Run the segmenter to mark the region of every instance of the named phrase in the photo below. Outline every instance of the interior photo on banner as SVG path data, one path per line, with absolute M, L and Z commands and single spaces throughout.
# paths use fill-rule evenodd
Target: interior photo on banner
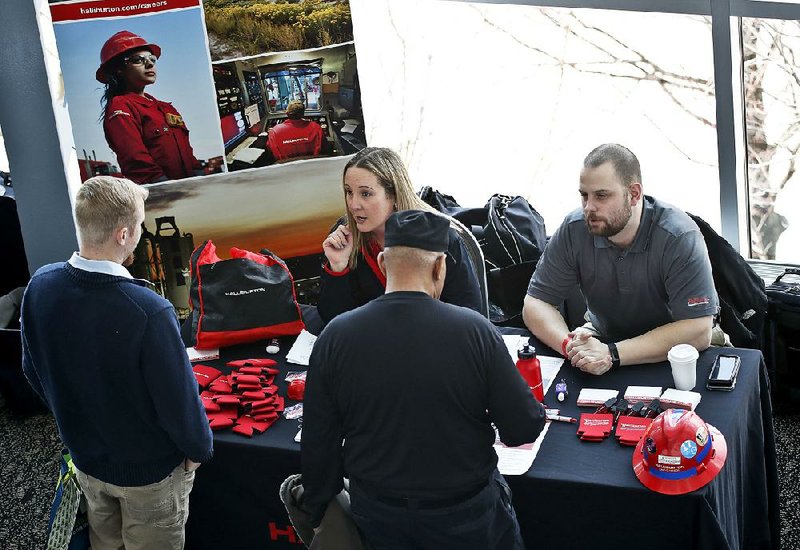
M 364 128 L 359 99 L 354 42 L 319 49 L 274 53 L 216 63 L 213 68 L 222 133 L 225 143 L 226 163 L 230 171 L 263 166 L 280 162 L 324 156 L 335 156 L 353 153 L 365 146 Z
M 82 2 L 52 3 L 50 7 L 82 181 L 97 174 L 122 175 L 140 184 L 177 180 L 221 171 L 224 149 L 216 115 L 216 103 L 201 4 L 199 0 L 163 0 L 148 2 L 103 0 Z
M 175 305 L 181 318 L 189 314 L 190 253 L 207 239 L 213 241 L 221 258 L 229 257 L 230 247 L 257 252 L 265 248 L 286 260 L 296 280 L 311 280 L 320 273 L 323 239 L 345 210 L 342 187 L 342 169 L 351 155 L 366 146 L 349 1 L 253 1 L 245 5 L 233 0 L 160 0 L 147 3 L 128 0 L 101 0 L 93 2 L 50 3 L 82 178 L 98 174 L 122 174 L 150 188 L 143 233 L 132 268 L 134 275 L 152 281 L 158 291 Z M 153 127 L 154 141 L 186 137 L 193 154 L 185 164 L 188 174 L 134 178 L 142 169 L 139 162 L 126 171 L 124 155 L 107 141 L 104 120 L 110 117 L 128 128 L 138 115 L 117 114 L 125 108 L 100 109 L 106 85 L 97 79 L 132 73 L 138 91 L 172 105 L 173 122 L 185 124 L 180 134 L 170 125 Z M 116 45 L 112 39 L 103 58 L 103 45 L 119 31 L 128 31 Z M 313 282 L 307 300 L 313 303 Z
M 228 169 L 233 171 L 310 158 L 348 155 L 365 147 L 365 137 L 349 1 L 306 0 L 302 2 L 265 0 L 244 3 L 234 0 L 207 0 L 205 9 L 218 109 Z

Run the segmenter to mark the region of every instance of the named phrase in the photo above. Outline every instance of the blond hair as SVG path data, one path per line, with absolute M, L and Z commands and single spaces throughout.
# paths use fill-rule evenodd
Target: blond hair
M 373 174 L 385 191 L 388 197 L 394 201 L 396 211 L 412 210 L 411 209 L 439 213 L 419 198 L 413 188 L 407 171 L 402 160 L 397 153 L 387 148 L 367 147 L 355 154 L 346 165 L 343 171 L 342 185 L 344 190 L 344 177 L 350 168 L 362 168 Z M 356 268 L 358 254 L 362 248 L 372 241 L 372 235 L 361 233 L 358 229 L 353 216 L 347 207 L 346 193 L 345 192 L 346 221 L 353 238 L 354 245 L 347 265 L 352 269 Z
M 149 193 L 147 189 L 139 186 L 127 179 L 108 176 L 96 176 L 85 181 L 80 187 L 76 196 L 74 212 L 81 244 L 92 246 L 101 246 L 107 243 L 117 229 L 124 226 L 133 229 L 137 221 L 137 213 L 139 201 L 145 201 Z

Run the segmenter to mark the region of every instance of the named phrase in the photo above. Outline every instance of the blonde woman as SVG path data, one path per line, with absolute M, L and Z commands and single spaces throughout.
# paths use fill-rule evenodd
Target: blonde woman
M 391 149 L 368 147 L 357 153 L 346 165 L 343 174 L 343 187 L 346 210 L 346 217 L 323 242 L 323 249 L 326 259 L 323 269 L 318 311 L 326 323 L 339 314 L 360 306 L 385 293 L 386 279 L 377 264 L 377 254 L 383 250 L 385 222 L 393 212 L 411 209 L 433 211 L 415 193 L 404 165 L 399 156 Z M 440 299 L 445 302 L 467 307 L 480 311 L 481 296 L 477 278 L 464 246 L 455 231 L 451 227 L 445 284 Z

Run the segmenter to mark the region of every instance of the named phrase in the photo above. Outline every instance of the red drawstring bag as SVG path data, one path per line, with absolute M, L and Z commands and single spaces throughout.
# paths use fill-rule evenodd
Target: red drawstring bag
M 190 299 L 192 311 L 192 335 L 196 349 L 212 349 L 288 335 L 298 335 L 304 327 L 290 271 L 282 260 L 267 250 L 259 254 L 231 247 L 231 259 L 221 260 L 216 253 L 216 248 L 210 240 L 195 249 L 191 256 L 191 278 Z

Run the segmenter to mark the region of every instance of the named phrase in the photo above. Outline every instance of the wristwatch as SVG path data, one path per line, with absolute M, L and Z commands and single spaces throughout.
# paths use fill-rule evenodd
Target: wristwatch
M 615 343 L 612 342 L 607 344 L 611 358 L 612 362 L 612 368 L 619 367 L 621 363 L 620 360 L 619 353 L 617 347 Z

